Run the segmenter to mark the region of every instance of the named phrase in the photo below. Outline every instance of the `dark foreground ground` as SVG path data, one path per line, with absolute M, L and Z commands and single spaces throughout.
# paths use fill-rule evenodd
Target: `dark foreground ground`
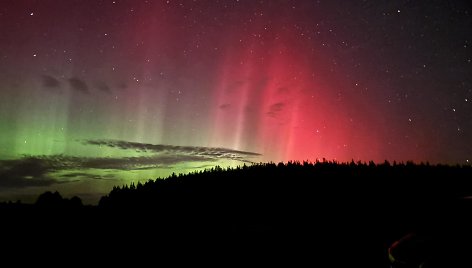
M 325 162 L 314 163 L 264 164 L 227 170 L 217 168 L 210 171 L 169 178 L 123 188 L 116 188 L 101 200 L 99 206 L 81 206 L 80 202 L 59 200 L 47 196 L 35 205 L 7 204 L 0 205 L 3 254 L 13 251 L 42 256 L 47 260 L 66 255 L 71 262 L 97 259 L 118 262 L 123 259 L 144 260 L 156 264 L 172 255 L 173 263 L 214 264 L 225 266 L 235 264 L 247 266 L 275 264 L 279 265 L 323 267 L 390 267 L 388 252 L 394 242 L 400 240 L 393 251 L 396 267 L 440 267 L 472 267 L 472 231 L 472 183 L 472 168 L 458 167 L 400 164 L 340 164 Z M 19 258 L 16 262 L 31 260 Z M 406 236 L 414 239 L 400 239 Z

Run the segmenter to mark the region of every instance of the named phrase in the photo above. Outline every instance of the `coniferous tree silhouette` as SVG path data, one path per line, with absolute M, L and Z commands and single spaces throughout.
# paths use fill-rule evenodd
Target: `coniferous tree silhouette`
M 38 233 L 55 232 L 51 227 L 64 222 L 78 230 L 87 230 L 86 238 L 93 235 L 104 237 L 110 241 L 121 240 L 135 240 L 143 237 L 151 241 L 191 241 L 214 240 L 223 245 L 229 241 L 245 241 L 247 247 L 262 245 L 265 249 L 276 250 L 290 244 L 294 249 L 303 244 L 319 261 L 332 260 L 334 267 L 353 265 L 349 260 L 359 258 L 378 267 L 388 267 L 387 249 L 395 240 L 412 231 L 429 235 L 439 241 L 451 241 L 450 236 L 439 230 L 455 230 L 453 234 L 472 238 L 465 227 L 472 222 L 462 215 L 470 215 L 472 205 L 463 197 L 472 196 L 470 181 L 472 170 L 471 166 L 455 166 L 390 162 L 376 164 L 371 161 L 342 163 L 324 160 L 311 162 L 262 163 L 225 168 L 219 166 L 186 174 L 173 174 L 166 178 L 113 187 L 109 194 L 102 197 L 97 207 L 83 206 L 79 198 L 64 199 L 58 192 L 47 192 L 39 196 L 34 206 L 2 204 L 0 208 L 24 208 L 17 215 L 34 215 L 7 218 L 25 222 L 42 220 Z M 445 226 L 437 224 L 444 218 L 451 220 Z M 122 233 L 123 226 L 134 231 Z M 139 230 L 146 230 L 145 236 L 138 234 Z

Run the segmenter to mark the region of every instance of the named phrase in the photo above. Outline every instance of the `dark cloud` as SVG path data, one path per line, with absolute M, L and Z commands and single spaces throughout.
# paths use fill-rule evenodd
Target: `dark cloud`
M 277 93 L 280 94 L 286 94 L 290 92 L 289 88 L 287 87 L 280 87 L 277 89 Z
M 84 93 L 88 94 L 89 93 L 89 89 L 87 85 L 84 81 L 74 77 L 69 79 L 68 79 L 70 87 L 74 90 Z
M 227 103 L 223 104 L 218 107 L 223 110 L 229 109 L 231 106 L 231 104 Z
M 269 108 L 269 111 L 266 113 L 271 117 L 275 117 L 281 112 L 282 112 L 285 107 L 285 103 L 281 102 L 277 102 L 279 103 L 272 104 Z
M 75 172 L 73 173 L 69 173 L 61 175 L 60 177 L 66 178 L 83 177 L 90 177 L 91 175 L 87 173 Z
M 158 155 L 147 157 L 102 158 L 73 157 L 57 155 L 51 156 L 27 157 L 11 160 L 4 160 L 0 161 L 0 189 L 21 188 L 36 186 L 48 186 L 59 183 L 67 183 L 80 181 L 80 179 L 108 179 L 96 174 L 75 171 L 90 169 L 124 170 L 141 170 L 161 168 L 167 168 L 171 165 L 190 162 L 211 162 L 216 160 L 212 158 L 203 156 L 181 155 Z M 72 172 L 60 175 L 59 178 L 66 179 L 58 181 L 48 176 L 49 174 L 57 171 Z M 74 180 L 71 178 L 78 178 Z
M 0 182 L 0 186 L 12 181 L 20 181 L 24 179 L 28 179 L 31 185 L 35 184 L 32 180 L 41 181 L 36 185 L 47 185 L 59 182 L 49 179 L 47 173 L 58 171 L 73 171 L 59 176 L 63 178 L 85 177 L 90 178 L 97 175 L 84 172 L 77 172 L 78 170 L 91 169 L 139 170 L 162 168 L 167 168 L 173 165 L 181 163 L 198 162 L 212 162 L 216 161 L 222 157 L 247 162 L 236 152 L 211 151 L 205 152 L 191 151 L 188 149 L 178 149 L 181 151 L 186 150 L 190 153 L 177 153 L 174 149 L 172 154 L 168 149 L 165 153 L 148 156 L 113 158 L 106 157 L 102 158 L 80 157 L 58 155 L 22 158 L 17 160 L 5 160 L 0 162 L 1 171 L 0 175 L 4 184 Z M 117 147 L 122 147 L 123 144 Z
M 117 88 L 119 89 L 123 89 L 123 90 L 128 88 L 128 87 L 127 83 L 123 82 L 121 82 L 117 84 Z
M 113 147 L 113 148 L 128 149 L 140 151 L 144 152 L 165 153 L 173 155 L 181 154 L 185 155 L 204 156 L 214 158 L 228 158 L 233 159 L 237 158 L 252 157 L 260 156 L 261 154 L 253 152 L 242 151 L 224 148 L 211 147 L 189 146 L 181 146 L 158 144 L 151 144 L 132 142 L 116 140 L 85 140 L 84 144 Z
M 192 170 L 197 169 L 203 169 L 215 167 L 215 165 L 208 164 L 206 165 L 193 166 L 186 169 Z
M 16 160 L 4 160 L 0 161 L 0 188 L 21 188 L 33 186 L 48 186 L 58 182 L 46 175 L 53 169 L 48 160 L 28 157 Z
M 111 90 L 109 86 L 104 82 L 98 82 L 96 86 L 97 88 L 98 89 L 103 92 L 110 93 L 111 93 Z
M 87 173 L 81 172 L 73 172 L 71 173 L 64 174 L 59 176 L 62 178 L 82 178 L 98 180 L 110 180 L 110 179 L 114 180 L 113 176 L 111 175 L 109 175 L 110 178 L 105 177 L 107 176 L 102 176 L 94 174 Z M 78 180 L 73 180 L 76 181 Z
M 59 89 L 60 85 L 60 84 L 59 80 L 51 76 L 47 75 L 42 75 L 42 85 L 44 88 L 53 89 Z
M 0 189 L 19 188 L 23 188 L 33 186 L 49 186 L 53 184 L 74 182 L 84 178 L 97 179 L 104 179 L 104 177 L 84 171 L 90 169 L 125 170 L 141 170 L 163 168 L 167 168 L 180 163 L 191 163 L 200 164 L 205 162 L 209 163 L 208 166 L 212 166 L 211 163 L 224 159 L 252 163 L 250 159 L 261 155 L 257 153 L 222 148 L 189 146 L 179 146 L 156 144 L 149 144 L 125 141 L 103 140 L 87 140 L 84 144 L 101 146 L 105 146 L 127 150 L 151 153 L 152 155 L 148 156 L 113 158 L 106 157 L 100 158 L 66 156 L 62 155 L 40 156 L 30 156 L 12 160 L 0 160 Z M 56 180 L 50 177 L 56 172 L 65 173 L 60 175 L 54 175 L 65 180 Z M 78 178 L 73 181 L 72 178 Z
M 93 158 L 85 159 L 78 165 L 82 168 L 106 169 L 125 170 L 140 170 L 160 168 L 164 168 L 170 165 L 174 165 L 179 163 L 190 162 L 199 162 L 214 161 L 214 159 L 207 157 L 202 156 L 180 155 L 155 155 L 157 156 L 143 157 L 136 157 L 114 158 Z

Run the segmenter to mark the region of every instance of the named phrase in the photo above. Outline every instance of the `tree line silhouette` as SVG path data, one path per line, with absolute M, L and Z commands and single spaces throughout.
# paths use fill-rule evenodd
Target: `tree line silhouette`
M 195 241 L 202 239 L 217 241 L 223 245 L 230 241 L 251 241 L 246 247 L 257 249 L 261 247 L 276 252 L 287 245 L 298 245 L 320 260 L 332 259 L 333 266 L 352 264 L 352 260 L 366 259 L 363 265 L 371 264 L 378 267 L 388 267 L 387 247 L 403 235 L 410 232 L 423 232 L 434 233 L 441 219 L 447 219 L 456 229 L 468 222 L 464 216 L 472 212 L 468 197 L 472 195 L 472 168 L 468 166 L 456 166 L 387 162 L 379 164 L 360 162 L 341 163 L 323 160 L 314 162 L 262 163 L 228 168 L 216 167 L 187 174 L 173 174 L 165 179 L 152 180 L 114 187 L 108 195 L 102 197 L 97 206 L 84 206 L 78 197 L 64 199 L 57 193 L 46 192 L 40 196 L 34 205 L 15 203 L 2 203 L 0 212 L 4 215 L 14 214 L 16 218 L 28 221 L 42 219 L 42 224 L 27 234 L 35 236 L 40 228 L 51 230 L 50 223 L 56 221 L 68 221 L 71 225 L 90 234 L 105 236 L 112 242 L 123 227 L 145 233 L 150 240 Z M 126 236 L 121 235 L 119 239 L 142 239 L 130 231 Z

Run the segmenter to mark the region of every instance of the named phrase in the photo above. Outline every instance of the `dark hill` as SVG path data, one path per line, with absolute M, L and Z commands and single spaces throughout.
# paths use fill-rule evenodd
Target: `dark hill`
M 184 175 L 174 175 L 166 179 L 115 188 L 100 200 L 98 207 L 82 207 L 76 199 L 73 206 L 43 206 L 36 206 L 20 209 L 9 209 L 18 215 L 13 222 L 25 220 L 38 223 L 35 227 L 27 229 L 27 237 L 44 238 L 40 233 L 46 230 L 52 236 L 57 235 L 61 223 L 76 231 L 63 238 L 82 241 L 91 237 L 101 237 L 100 243 L 113 247 L 123 241 L 135 245 L 143 245 L 143 241 L 176 244 L 181 248 L 201 249 L 202 241 L 211 245 L 210 249 L 221 254 L 231 254 L 236 247 L 269 258 L 278 258 L 289 252 L 296 252 L 296 259 L 322 264 L 326 267 L 369 267 L 388 267 L 387 250 L 392 243 L 408 233 L 416 233 L 433 240 L 439 245 L 446 243 L 454 245 L 457 237 L 471 237 L 467 227 L 471 222 L 468 217 L 472 212 L 468 196 L 472 196 L 472 167 L 465 167 L 406 163 L 392 165 L 387 162 L 379 165 L 360 163 L 339 164 L 334 162 L 296 163 L 290 162 L 286 164 L 260 164 L 229 169 L 216 168 Z

